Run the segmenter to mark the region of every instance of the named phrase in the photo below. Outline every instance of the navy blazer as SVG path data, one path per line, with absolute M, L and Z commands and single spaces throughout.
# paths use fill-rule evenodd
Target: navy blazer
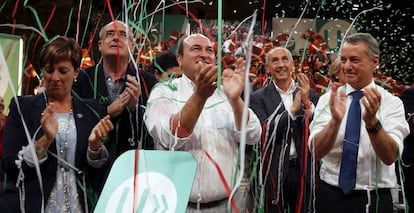
M 21 118 L 14 98 L 10 104 L 10 110 L 5 128 L 3 139 L 4 156 L 1 165 L 7 176 L 11 182 L 9 186 L 16 183 L 17 177 L 19 171 L 15 163 L 19 152 L 23 146 L 27 146 L 28 142 L 22 121 L 22 118 L 25 121 L 30 137 L 34 137 L 35 132 L 40 126 L 40 122 L 41 114 L 46 106 L 46 97 L 42 94 L 37 96 L 32 96 L 18 97 L 19 104 L 22 114 Z M 86 159 L 88 143 L 88 138 L 92 129 L 106 113 L 106 108 L 92 100 L 80 100 L 77 98 L 73 98 L 73 112 L 77 134 L 77 143 L 75 161 L 75 167 L 81 170 L 86 179 L 87 189 L 92 189 L 99 195 L 104 183 L 104 175 L 109 166 L 105 165 L 98 169 L 89 166 Z M 26 212 L 40 212 L 41 206 L 41 198 L 40 187 L 35 169 L 30 167 L 23 161 L 22 166 L 24 174 L 25 199 L 25 208 Z M 56 181 L 57 159 L 49 154 L 47 159 L 40 167 L 42 178 L 45 204 L 47 203 L 50 193 Z M 12 202 L 19 198 L 15 189 L 12 189 L 6 193 L 4 200 L 0 204 L 0 208 L 6 212 L 19 212 L 19 204 L 15 205 L 6 202 Z M 83 190 L 78 186 L 79 199 L 80 203 L 84 205 Z M 56 143 L 54 140 L 48 150 L 56 154 Z M 44 135 L 41 128 L 37 134 L 36 139 Z M 78 181 L 82 176 L 78 175 Z
M 139 141 L 142 132 L 144 133 L 142 137 L 145 141 L 142 141 L 143 147 L 149 149 L 153 148 L 152 140 L 146 130 L 142 120 L 146 103 L 151 89 L 156 83 L 156 79 L 154 75 L 148 72 L 139 72 L 141 91 L 141 95 L 139 99 L 138 113 L 129 113 L 126 109 L 118 116 L 110 119 L 114 125 L 114 130 L 109 133 L 109 137 L 111 142 L 110 144 L 105 144 L 109 152 L 113 158 L 117 157 L 124 152 L 131 149 L 137 149 Z M 97 65 L 81 71 L 78 76 L 76 81 L 73 85 L 73 91 L 81 97 L 84 98 L 91 98 L 97 100 L 102 105 L 106 107 L 111 104 L 111 102 L 106 84 L 105 76 L 102 64 L 97 64 Z M 133 76 L 137 76 L 137 70 L 130 64 L 128 64 L 126 74 Z M 133 144 L 129 141 L 134 137 Z M 122 93 L 125 88 L 123 88 L 120 93 Z M 116 160 L 111 158 L 111 161 Z
M 414 138 L 414 87 L 412 87 L 405 90 L 401 93 L 399 97 L 403 102 L 407 121 L 410 127 L 410 133 L 404 140 L 404 148 L 402 154 L 402 159 L 404 163 L 408 165 L 413 164 L 414 164 L 414 142 L 413 144 Z M 413 207 L 409 206 L 414 209 L 414 205 Z
M 267 156 L 261 156 L 265 163 L 264 168 L 267 168 L 270 162 L 270 171 L 274 179 L 275 183 L 277 183 L 278 173 L 278 168 L 280 156 L 284 153 L 283 166 L 284 171 L 288 169 L 290 145 L 291 138 L 293 138 L 299 161 L 300 170 L 303 171 L 303 167 L 302 162 L 304 162 L 303 155 L 304 151 L 309 151 L 301 149 L 307 146 L 302 143 L 305 124 L 305 109 L 302 107 L 300 111 L 296 115 L 296 120 L 293 120 L 288 114 L 284 106 L 280 95 L 277 91 L 273 82 L 272 81 L 269 85 L 256 91 L 251 95 L 250 104 L 251 109 L 256 113 L 262 125 L 266 124 L 270 134 L 275 131 L 276 135 L 273 146 L 274 148 L 273 156 L 270 156 L 270 149 Z M 274 199 L 273 194 L 274 195 L 273 191 L 276 190 L 271 182 L 270 175 L 266 183 L 266 191 L 272 200 Z M 315 91 L 311 89 L 309 97 L 311 102 L 316 106 L 319 96 Z M 268 120 L 269 116 L 276 110 L 280 103 L 282 106 L 278 109 L 277 116 L 272 120 Z M 274 124 L 275 119 L 279 119 L 277 128 Z M 285 181 L 287 172 L 282 172 Z M 298 90 L 297 88 L 294 92 L 293 97 L 294 98 Z M 287 144 L 287 149 L 282 147 Z M 269 141 L 268 137 L 265 141 Z M 281 152 L 285 149 L 285 153 Z

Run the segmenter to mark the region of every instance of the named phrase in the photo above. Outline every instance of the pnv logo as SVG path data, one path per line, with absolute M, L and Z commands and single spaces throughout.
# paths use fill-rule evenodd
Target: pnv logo
M 137 192 L 134 197 L 134 186 L 133 177 L 128 178 L 115 189 L 106 204 L 105 212 L 136 212 L 141 213 L 145 212 L 158 213 L 170 213 L 176 212 L 177 202 L 177 191 L 172 181 L 163 174 L 155 172 L 144 172 L 136 176 L 136 185 L 142 186 L 137 188 Z M 133 211 L 134 206 L 136 210 Z

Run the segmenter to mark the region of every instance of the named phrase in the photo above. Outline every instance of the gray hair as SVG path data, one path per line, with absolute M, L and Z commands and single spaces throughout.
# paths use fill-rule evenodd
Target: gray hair
M 268 65 L 270 59 L 269 58 L 272 52 L 276 51 L 277 50 L 281 50 L 285 51 L 289 58 L 290 62 L 293 62 L 293 58 L 291 53 L 289 49 L 282 47 L 275 47 L 273 48 L 269 51 L 267 53 L 265 59 L 265 64 Z
M 367 46 L 367 52 L 370 58 L 373 59 L 378 56 L 379 58 L 380 54 L 380 50 L 378 41 L 370 34 L 368 33 L 356 33 L 351 35 L 350 35 L 345 38 L 343 43 L 350 43 L 354 44 L 358 42 L 364 42 Z
M 121 24 L 124 25 L 128 32 L 127 31 L 129 38 L 130 36 L 130 40 L 134 40 L 133 37 L 133 35 L 132 28 L 128 26 L 125 22 L 119 20 L 115 20 L 103 26 L 100 30 L 98 36 L 99 34 L 99 39 L 103 39 L 102 38 L 104 32 L 104 28 L 115 23 Z

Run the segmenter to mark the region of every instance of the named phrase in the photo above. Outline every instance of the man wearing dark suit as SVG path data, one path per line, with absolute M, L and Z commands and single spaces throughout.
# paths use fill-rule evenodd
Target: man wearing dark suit
M 297 83 L 291 77 L 295 67 L 290 51 L 287 48 L 277 47 L 269 51 L 266 56 L 266 68 L 274 80 L 266 87 L 258 90 L 252 94 L 250 106 L 257 115 L 263 127 L 262 142 L 258 148 L 260 158 L 258 169 L 258 185 L 264 185 L 264 188 L 256 188 L 265 192 L 256 191 L 256 198 L 260 200 L 258 208 L 264 208 L 264 212 L 276 212 L 295 211 L 297 207 L 302 211 L 307 206 L 302 204 L 304 202 L 297 202 L 304 192 L 304 186 L 299 183 L 307 170 L 304 163 L 311 164 L 307 157 L 308 150 L 304 141 L 305 135 L 305 124 L 309 122 L 310 117 L 318 99 L 316 92 L 310 89 L 309 79 L 302 73 L 296 76 Z
M 73 90 L 82 98 L 92 98 L 99 101 L 102 105 L 106 106 L 109 114 L 114 125 L 114 130 L 109 133 L 110 144 L 105 144 L 111 156 L 111 161 L 113 161 L 120 155 L 127 150 L 139 148 L 152 149 L 153 147 L 152 140 L 148 134 L 142 121 L 144 110 L 151 88 L 155 85 L 156 79 L 154 75 L 148 72 L 137 71 L 135 67 L 129 63 L 130 57 L 129 52 L 133 50 L 134 44 L 132 29 L 127 26 L 124 22 L 118 21 L 113 21 L 104 26 L 100 31 L 98 44 L 100 52 L 102 56 L 102 62 L 85 70 L 80 72 L 73 86 Z
M 406 115 L 406 118 L 410 128 L 410 134 L 405 138 L 404 143 L 404 148 L 402 154 L 402 166 L 404 175 L 405 183 L 404 181 L 405 187 L 405 193 L 409 208 L 409 212 L 412 213 L 414 212 L 414 142 L 414 87 L 410 87 L 402 92 L 399 97 L 403 102 Z

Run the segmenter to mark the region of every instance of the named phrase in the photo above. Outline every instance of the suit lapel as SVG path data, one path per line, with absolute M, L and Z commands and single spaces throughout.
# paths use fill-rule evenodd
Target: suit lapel
M 273 82 L 271 83 L 270 83 L 268 87 L 266 87 L 264 101 L 266 109 L 268 115 L 271 115 L 280 103 L 282 102 L 280 94 L 277 92 L 275 86 Z M 283 109 L 280 110 L 284 110 L 284 107 L 282 104 L 282 107 Z

